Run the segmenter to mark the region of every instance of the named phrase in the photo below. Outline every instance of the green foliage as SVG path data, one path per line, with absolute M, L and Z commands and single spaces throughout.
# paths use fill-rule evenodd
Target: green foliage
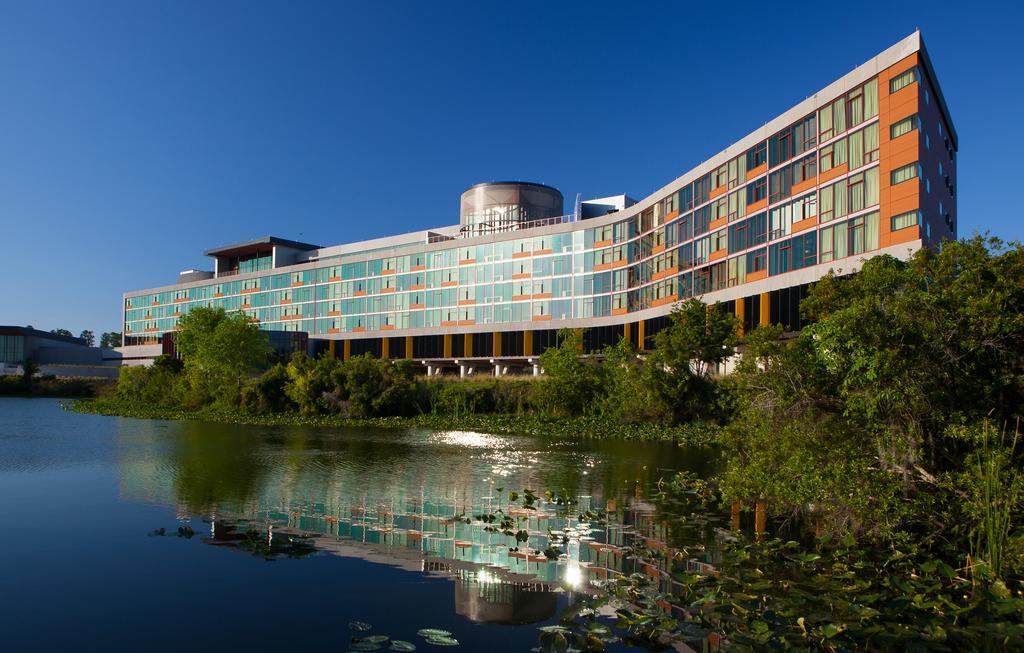
M 600 392 L 596 400 L 597 413 L 605 417 L 624 424 L 647 423 L 670 423 L 673 418 L 671 407 L 665 402 L 662 394 L 656 391 L 655 380 L 652 376 L 653 365 L 639 355 L 636 349 L 628 339 L 621 339 L 615 347 L 606 347 L 602 354 L 602 380 Z
M 51 329 L 51 333 L 56 335 L 69 337 L 73 337 L 72 332 L 66 329 L 60 328 L 56 329 Z
M 580 358 L 583 351 L 583 336 L 580 330 L 564 329 L 559 332 L 560 344 L 543 352 L 539 358 L 540 364 L 544 371 L 544 379 L 535 386 L 534 402 L 543 410 L 551 414 L 572 415 L 589 414 L 595 411 L 594 403 L 602 385 L 602 369 L 595 360 Z
M 175 345 L 183 360 L 189 377 L 192 403 L 202 404 L 211 399 L 237 405 L 245 380 L 260 367 L 266 364 L 269 348 L 267 338 L 245 314 L 240 312 L 228 314 L 222 308 L 198 307 L 182 317 L 174 339 Z
M 650 355 L 647 362 L 649 379 L 648 385 L 671 412 L 675 421 L 682 422 L 706 418 L 718 411 L 718 385 L 713 377 L 717 367 L 734 354 L 738 339 L 738 322 L 732 314 L 718 309 L 717 305 L 709 306 L 696 299 L 688 299 L 674 307 L 670 316 L 670 325 L 655 336 L 655 349 Z
M 1019 650 L 1024 644 L 1024 599 L 1001 581 L 974 583 L 942 560 L 901 548 L 867 549 L 856 547 L 852 538 L 840 540 L 825 538 L 809 549 L 794 541 L 772 540 L 762 544 L 737 543 L 726 547 L 714 575 L 676 574 L 682 586 L 675 601 L 689 606 L 703 627 L 727 634 L 730 651 L 757 651 L 773 649 L 824 651 L 988 650 L 993 651 Z
M 288 392 L 289 374 L 284 365 L 278 363 L 243 388 L 241 405 L 246 410 L 257 415 L 263 415 L 288 412 L 297 409 Z
M 116 398 L 123 401 L 158 407 L 171 408 L 180 406 L 185 384 L 181 374 L 170 370 L 167 366 L 125 366 L 120 369 Z
M 22 366 L 22 370 L 21 379 L 23 390 L 27 392 L 31 392 L 33 385 L 35 376 L 37 375 L 40 369 L 39 365 L 30 357 L 23 359 Z
M 100 338 L 100 347 L 105 348 L 113 348 L 122 346 L 122 334 L 119 332 L 104 332 Z
M 0 376 L 0 396 L 56 397 L 65 398 L 84 398 L 95 397 L 112 388 L 113 382 L 95 379 L 73 378 L 56 378 L 52 376 L 34 376 L 30 387 L 26 387 L 23 377 L 11 375 Z
M 993 542 L 999 551 L 1016 541 L 1020 526 L 992 528 L 992 505 L 1017 510 L 1020 496 L 1016 478 L 1009 484 L 1013 448 L 979 436 L 989 419 L 999 425 L 1018 418 L 1024 396 L 1024 248 L 978 237 L 968 241 L 945 244 L 939 253 L 921 249 L 906 263 L 884 255 L 867 260 L 859 273 L 846 277 L 826 276 L 813 287 L 802 308 L 815 322 L 791 340 L 781 341 L 779 328 L 754 330 L 748 337 L 743 360 L 727 383 L 736 404 L 736 415 L 723 437 L 727 462 L 722 485 L 728 499 L 765 500 L 775 515 L 811 515 L 825 532 L 917 541 L 926 547 L 954 541 L 960 550 L 999 560 L 996 574 L 1008 570 L 1006 557 L 981 552 Z
M 375 359 L 367 355 L 355 357 L 345 362 L 345 390 L 348 398 L 347 413 L 356 418 L 363 418 L 385 416 L 406 416 L 418 413 L 425 409 L 425 399 L 419 391 L 418 384 L 414 382 L 412 362 L 408 361 L 390 361 Z
M 336 406 L 341 394 L 347 394 L 345 379 L 345 371 L 337 359 L 328 355 L 315 360 L 311 359 L 302 352 L 296 352 L 285 369 L 288 382 L 285 387 L 285 393 L 292 403 L 297 406 L 300 412 L 307 414 L 321 413 Z

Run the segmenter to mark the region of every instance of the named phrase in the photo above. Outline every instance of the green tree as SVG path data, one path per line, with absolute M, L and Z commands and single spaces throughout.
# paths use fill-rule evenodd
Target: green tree
M 26 391 L 31 391 L 32 389 L 35 375 L 39 372 L 39 366 L 32 358 L 28 357 L 23 360 L 22 365 L 22 382 Z
M 669 325 L 655 336 L 655 348 L 648 358 L 649 383 L 655 392 L 670 410 L 676 423 L 713 418 L 719 411 L 718 385 L 713 378 L 720 365 L 734 355 L 738 339 L 738 322 L 731 313 L 720 310 L 717 305 L 706 305 L 698 299 L 692 298 L 675 305 L 669 317 Z
M 113 348 L 122 346 L 122 334 L 119 332 L 105 332 L 101 335 L 100 342 L 100 347 L 105 348 Z
M 952 541 L 967 545 L 983 526 L 982 502 L 972 498 L 979 474 L 969 471 L 998 465 L 992 460 L 1016 460 L 1013 451 L 987 455 L 980 433 L 982 423 L 1011 424 L 1019 418 L 1024 397 L 1024 248 L 977 236 L 964 242 L 945 243 L 939 252 L 923 248 L 905 262 L 884 255 L 867 260 L 858 273 L 842 277 L 828 275 L 813 286 L 802 308 L 812 324 L 791 340 L 779 341 L 780 329 L 758 330 L 748 336 L 744 358 L 730 382 L 737 402 L 737 418 L 727 431 L 724 489 L 731 499 L 766 500 L 775 514 L 813 514 L 827 531 L 860 533 L 880 537 L 913 536 L 918 543 Z M 986 486 L 1010 493 L 1010 482 Z
M 51 333 L 61 336 L 73 337 L 72 332 L 66 329 L 60 328 L 51 330 Z
M 323 413 L 337 406 L 337 389 L 344 384 L 344 375 L 339 360 L 330 356 L 323 356 L 315 360 L 310 358 L 303 352 L 295 352 L 285 369 L 288 380 L 286 391 L 287 397 L 299 408 L 300 412 L 307 414 Z
M 243 385 L 250 375 L 266 363 L 269 350 L 268 339 L 245 314 L 240 312 L 228 314 L 221 308 L 200 307 L 192 310 L 179 320 L 179 329 L 175 332 L 174 343 L 184 362 L 195 396 L 193 401 L 201 401 L 207 397 L 217 400 L 238 403 Z
M 583 336 L 580 330 L 564 329 L 559 332 L 560 344 L 544 351 L 539 358 L 539 362 L 544 371 L 544 376 L 537 385 L 535 391 L 535 401 L 544 410 L 553 414 L 579 415 L 596 412 L 595 400 L 601 390 L 601 370 L 597 362 L 589 358 L 582 358 L 583 350 Z
M 290 399 L 287 389 L 289 381 L 289 376 L 285 366 L 279 363 L 273 366 L 246 386 L 242 396 L 242 406 L 247 410 L 260 415 L 285 412 L 296 409 L 296 404 Z
M 79 338 L 85 341 L 86 345 L 90 347 L 94 346 L 95 342 L 95 338 L 94 333 L 90 330 L 84 330 L 80 333 Z
M 648 422 L 670 422 L 673 418 L 672 410 L 655 390 L 655 384 L 652 375 L 652 365 L 640 355 L 630 340 L 623 338 L 614 346 L 607 346 L 602 353 L 601 386 L 597 399 L 598 412 L 605 418 L 625 423 Z

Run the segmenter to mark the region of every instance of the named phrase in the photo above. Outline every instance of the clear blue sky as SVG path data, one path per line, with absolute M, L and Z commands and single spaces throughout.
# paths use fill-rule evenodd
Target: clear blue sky
M 925 38 L 960 135 L 959 202 L 961 236 L 987 229 L 1004 238 L 1020 239 L 1024 233 L 1017 203 L 1004 200 L 1019 183 L 1024 127 L 1018 114 L 1024 94 L 1018 61 L 1023 12 L 1016 3 L 994 7 L 979 3 L 892 2 L 866 7 L 863 16 L 837 3 L 757 3 L 750 8 L 708 2 L 696 10 L 689 3 L 419 2 L 302 3 L 0 0 L 0 324 L 31 324 L 38 328 L 119 330 L 121 292 L 171 283 L 182 268 L 210 268 L 203 249 L 268 234 L 328 245 L 457 222 L 459 192 L 477 181 L 524 178 L 557 186 L 568 199 L 625 192 L 640 199 L 919 27 Z

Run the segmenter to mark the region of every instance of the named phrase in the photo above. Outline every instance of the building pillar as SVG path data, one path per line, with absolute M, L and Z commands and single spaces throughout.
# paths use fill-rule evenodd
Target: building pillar
M 645 351 L 645 320 L 641 320 L 637 322 L 638 328 L 638 351 Z
M 405 341 L 405 359 L 413 359 L 413 336 L 406 336 Z
M 329 340 L 329 355 L 332 359 L 336 357 L 336 340 Z
M 349 360 L 351 353 L 351 340 L 347 339 L 343 341 L 343 352 L 342 356 L 345 361 Z
M 760 314 L 759 319 L 759 325 L 764 326 L 770 325 L 770 296 L 768 292 L 760 293 L 759 302 L 759 310 Z
M 464 341 L 463 350 L 463 356 L 468 357 L 473 357 L 473 338 L 471 333 L 466 333 L 463 337 Z
M 465 378 L 465 377 L 467 373 L 467 367 L 464 363 L 459 365 L 459 370 L 460 378 Z
M 532 356 L 534 352 L 533 351 L 533 330 L 525 330 L 524 333 L 524 356 Z
M 623 325 L 623 334 L 622 338 L 629 341 L 631 337 L 631 330 L 632 324 L 628 322 Z
M 532 367 L 532 375 L 535 377 L 540 375 L 540 367 L 538 364 L 534 363 Z
M 451 334 L 443 334 L 443 358 L 452 358 L 452 338 Z
M 760 541 L 762 540 L 767 531 L 766 516 L 766 505 L 764 501 L 757 501 L 755 505 L 755 533 Z
M 426 367 L 427 372 L 427 376 L 430 377 L 434 375 L 434 370 L 433 366 L 428 364 Z
M 740 523 L 741 515 L 741 502 L 738 500 L 733 500 L 731 507 L 731 529 L 735 531 L 740 530 L 741 522 Z
M 744 323 L 745 315 L 745 302 L 743 297 L 735 299 L 735 307 L 734 314 L 738 321 L 738 334 L 741 336 L 745 335 Z
M 389 359 L 389 340 L 386 336 L 381 338 L 381 360 L 385 360 Z
M 502 356 L 502 340 L 501 333 L 496 331 L 492 335 L 492 356 Z
M 574 330 L 579 339 L 579 345 L 578 349 L 580 353 L 585 353 L 584 335 L 584 331 L 581 327 Z

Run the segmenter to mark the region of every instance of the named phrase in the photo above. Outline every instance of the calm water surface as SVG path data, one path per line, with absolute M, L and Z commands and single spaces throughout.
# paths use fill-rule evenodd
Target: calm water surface
M 677 470 L 703 470 L 707 456 L 660 443 L 558 441 L 457 432 L 247 427 L 203 423 L 138 420 L 73 414 L 51 400 L 0 399 L 0 522 L 4 530 L 0 583 L 0 625 L 4 650 L 211 650 L 233 645 L 261 651 L 273 647 L 324 647 L 335 652 L 349 650 L 351 620 L 368 622 L 375 632 L 415 643 L 418 650 L 436 650 L 415 633 L 422 628 L 448 629 L 466 651 L 527 651 L 537 646 L 539 625 L 558 623 L 558 612 L 575 601 L 591 580 L 624 567 L 617 548 L 642 533 L 670 542 L 674 536 L 657 510 L 640 499 L 653 484 Z M 543 502 L 523 525 L 531 539 L 514 552 L 514 539 L 456 519 L 507 506 L 510 489 L 561 492 L 579 502 L 573 513 L 615 501 L 617 519 L 592 531 Z M 549 530 L 572 535 L 564 558 L 555 562 L 532 552 L 546 548 Z M 178 527 L 194 529 L 193 538 L 177 537 Z M 167 536 L 150 535 L 162 527 Z

